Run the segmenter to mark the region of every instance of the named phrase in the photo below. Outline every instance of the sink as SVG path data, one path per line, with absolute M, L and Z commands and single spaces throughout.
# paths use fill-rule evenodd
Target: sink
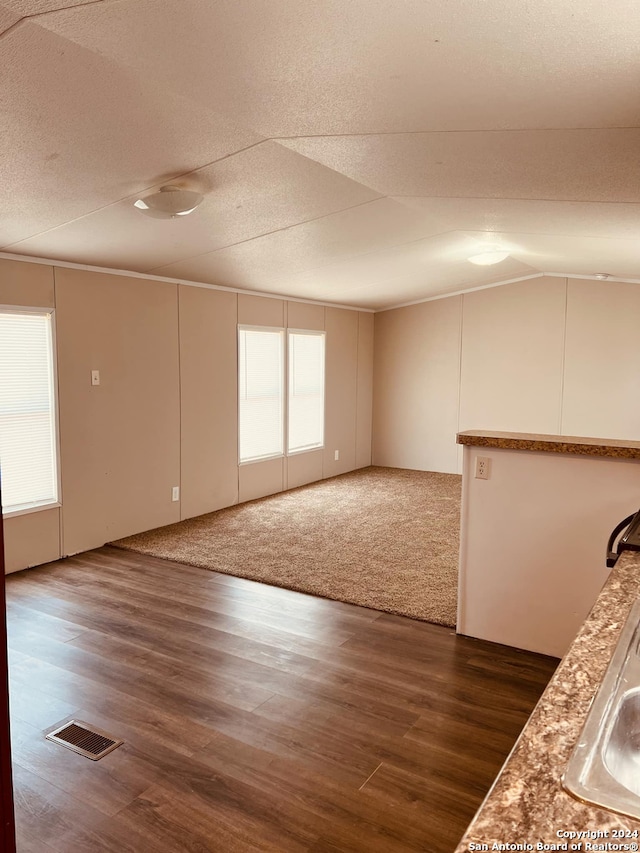
M 570 758 L 562 781 L 565 789 L 582 801 L 640 819 L 640 599 L 632 608 L 622 630 L 611 660 L 593 701 L 579 739 Z
M 613 717 L 609 736 L 604 749 L 604 764 L 610 775 L 626 788 L 640 798 L 640 687 L 627 691 L 623 694 Z

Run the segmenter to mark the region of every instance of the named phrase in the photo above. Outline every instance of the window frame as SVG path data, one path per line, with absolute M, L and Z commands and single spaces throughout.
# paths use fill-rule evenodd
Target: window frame
M 288 457 L 323 450 L 325 446 L 326 422 L 326 330 L 318 330 L 290 328 L 286 328 L 286 369 L 285 373 L 286 385 L 286 407 L 285 440 L 286 456 Z M 290 400 L 289 389 L 291 376 L 290 372 L 289 357 L 289 342 L 291 334 L 316 336 L 323 338 L 323 364 L 322 387 L 322 439 L 321 443 L 312 447 L 303 448 L 295 450 L 289 450 L 289 406 Z
M 54 434 L 53 441 L 53 454 L 55 498 L 51 500 L 34 502 L 28 505 L 22 505 L 16 509 L 5 509 L 0 507 L 4 519 L 16 517 L 62 507 L 62 484 L 61 480 L 59 402 L 57 344 L 56 332 L 55 309 L 51 307 L 25 306 L 0 304 L 0 314 L 33 315 L 47 317 L 49 321 L 50 345 L 50 367 L 52 426 Z
M 285 456 L 287 437 L 287 420 L 288 416 L 287 401 L 287 336 L 285 327 L 271 326 L 261 326 L 253 324 L 243 324 L 237 323 L 237 371 L 236 384 L 238 397 L 237 402 L 237 411 L 238 423 L 237 427 L 238 445 L 237 455 L 239 467 L 281 458 Z M 282 371 L 281 375 L 282 399 L 281 411 L 282 419 L 282 451 L 277 453 L 243 460 L 241 456 L 241 444 L 240 440 L 241 418 L 240 373 L 240 367 L 241 331 L 273 332 L 281 334 L 282 348 Z
M 237 323 L 237 363 L 236 367 L 237 411 L 237 458 L 239 467 L 324 450 L 326 445 L 326 329 L 307 329 L 291 328 L 284 326 L 272 326 Z M 241 331 L 276 332 L 282 335 L 282 425 L 282 451 L 271 455 L 242 460 L 240 450 L 241 408 L 240 385 L 240 365 Z M 323 411 L 322 426 L 322 443 L 312 447 L 293 450 L 289 450 L 289 388 L 290 376 L 289 353 L 289 342 L 291 334 L 321 336 L 324 342 L 323 351 L 323 373 L 322 396 Z

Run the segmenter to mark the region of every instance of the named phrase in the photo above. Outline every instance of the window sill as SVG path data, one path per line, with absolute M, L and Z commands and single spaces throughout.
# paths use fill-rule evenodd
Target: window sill
M 254 459 L 242 460 L 238 462 L 239 467 L 243 467 L 249 465 L 258 464 L 264 462 L 271 461 L 277 459 L 284 459 L 284 453 L 273 454 L 273 455 L 256 458 Z
M 50 502 L 27 505 L 22 506 L 21 508 L 8 510 L 2 512 L 3 519 L 5 519 L 57 508 L 59 508 L 63 505 L 58 501 L 48 501 Z
M 287 452 L 287 457 L 298 456 L 307 453 L 311 453 L 319 451 L 323 451 L 325 448 L 324 444 L 321 445 L 313 446 Z

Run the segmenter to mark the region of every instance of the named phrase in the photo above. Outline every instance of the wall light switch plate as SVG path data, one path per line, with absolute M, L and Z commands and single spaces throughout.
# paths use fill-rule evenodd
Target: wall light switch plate
M 176 502 L 180 500 L 180 496 L 179 494 L 180 490 L 178 486 L 174 486 L 173 488 L 172 486 L 172 502 Z
M 334 453 L 334 461 L 338 461 L 339 459 L 339 450 L 335 450 Z
M 491 470 L 491 460 L 489 457 L 477 456 L 475 463 L 475 478 L 487 480 L 490 478 Z
M 91 385 L 94 386 L 99 386 L 100 384 L 100 374 L 99 370 L 92 370 L 91 373 Z

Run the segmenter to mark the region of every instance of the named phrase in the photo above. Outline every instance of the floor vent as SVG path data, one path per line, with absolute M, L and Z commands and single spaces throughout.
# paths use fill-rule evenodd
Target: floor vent
M 124 741 L 116 739 L 102 731 L 78 720 L 72 720 L 46 734 L 46 738 L 78 753 L 92 760 L 98 760 L 121 745 Z

